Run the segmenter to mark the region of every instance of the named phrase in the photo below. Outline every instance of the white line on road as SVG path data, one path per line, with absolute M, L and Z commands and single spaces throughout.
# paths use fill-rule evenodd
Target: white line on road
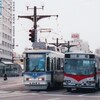
M 0 94 L 4 94 L 9 93 L 9 91 L 0 91 Z
M 50 98 L 52 99 L 47 99 L 50 100 L 57 100 L 61 98 Z

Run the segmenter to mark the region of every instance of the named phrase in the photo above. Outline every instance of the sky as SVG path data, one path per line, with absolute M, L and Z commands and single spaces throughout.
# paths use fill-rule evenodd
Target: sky
M 33 15 L 33 9 L 28 9 L 27 11 L 27 6 L 29 6 L 29 8 L 33 8 L 35 6 L 38 8 L 42 8 L 40 7 L 44 6 L 44 9 L 37 9 L 37 15 L 58 15 L 58 18 L 54 16 L 53 16 L 49 18 L 44 18 L 38 21 L 37 23 L 38 39 L 42 40 L 40 41 L 45 41 L 46 38 L 48 42 L 56 42 L 56 38 L 59 38 L 59 42 L 67 41 L 71 40 L 71 34 L 76 33 L 78 33 L 83 41 L 87 41 L 89 44 L 91 52 L 92 51 L 96 51 L 94 50 L 100 47 L 100 0 L 15 0 L 15 5 L 16 3 L 15 10 L 16 17 L 15 20 L 15 45 L 19 45 L 15 47 L 14 51 L 20 54 L 23 52 L 26 47 L 29 48 L 33 45 L 32 44 L 29 40 L 29 29 L 31 29 L 32 28 L 34 23 L 30 20 L 25 18 L 18 18 L 19 15 L 23 16 L 24 15 Z M 50 28 L 53 30 L 50 32 L 45 32 L 40 33 L 40 29 L 44 29 L 42 28 Z

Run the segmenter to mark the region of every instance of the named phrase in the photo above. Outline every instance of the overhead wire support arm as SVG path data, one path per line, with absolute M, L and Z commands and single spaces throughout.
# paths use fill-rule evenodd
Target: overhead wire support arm
M 58 17 L 58 15 L 37 15 L 37 21 L 43 18 L 45 18 L 54 16 Z
M 29 19 L 33 21 L 33 15 L 31 16 L 18 16 L 18 18 L 25 18 Z
M 36 22 L 41 19 L 44 18 L 45 18 L 49 17 L 54 16 L 58 18 L 58 15 L 37 15 L 37 9 L 42 9 L 43 11 L 44 7 L 43 5 L 42 8 L 37 8 L 35 5 L 34 8 L 29 8 L 27 5 L 27 10 L 30 9 L 34 9 L 34 13 L 33 11 L 34 15 L 26 16 L 18 16 L 18 18 L 26 18 L 31 20 L 35 22 L 36 20 Z
M 40 19 L 49 17 L 53 16 L 58 17 L 58 15 L 37 15 L 37 21 L 41 20 Z M 18 18 L 26 18 L 31 20 L 34 21 L 33 18 L 34 20 L 34 15 L 29 15 L 31 16 L 18 16 Z

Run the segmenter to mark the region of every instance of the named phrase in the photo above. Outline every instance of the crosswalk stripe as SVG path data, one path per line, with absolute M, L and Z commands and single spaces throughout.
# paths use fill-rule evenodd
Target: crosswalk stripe
M 1 94 L 9 93 L 9 91 L 0 91 L 0 95 Z
M 1 98 L 14 97 L 21 96 L 30 95 L 25 91 L 13 91 L 15 92 L 7 91 L 0 91 L 0 100 Z M 37 93 L 31 93 L 29 94 L 35 95 L 39 94 Z

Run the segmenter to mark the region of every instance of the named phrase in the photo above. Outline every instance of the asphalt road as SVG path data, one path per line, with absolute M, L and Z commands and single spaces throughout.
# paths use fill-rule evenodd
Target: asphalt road
M 28 92 L 30 91 L 26 92 L 28 91 L 24 92 L 26 91 L 19 91 L 9 92 L 5 91 L 1 93 L 0 94 L 0 100 L 100 100 L 100 92 L 90 93 L 83 93 L 85 92 L 81 93 L 76 92 L 78 93 L 73 92 L 75 93 L 70 93 L 66 91 L 65 93 L 64 90 L 59 91 L 58 89 L 58 91 L 48 92 L 44 91 L 38 92 L 34 91 Z
M 100 100 L 100 91 L 96 91 L 98 92 L 84 90 L 84 91 L 82 90 L 78 91 L 74 90 L 71 92 L 67 92 L 67 90 L 65 89 L 59 89 L 48 91 L 30 91 L 26 90 L 23 84 L 23 80 L 22 80 L 23 78 L 22 77 L 18 77 L 18 78 L 9 79 L 9 81 L 0 82 L 0 100 Z

